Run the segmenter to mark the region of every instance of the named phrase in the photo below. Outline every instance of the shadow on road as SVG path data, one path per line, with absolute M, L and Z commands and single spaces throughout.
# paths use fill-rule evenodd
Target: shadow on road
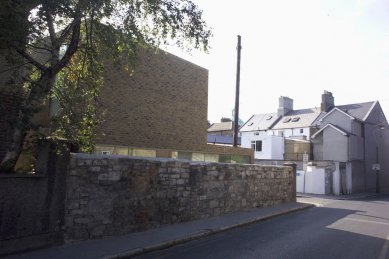
M 137 258 L 354 258 L 377 258 L 381 255 L 387 256 L 384 250 L 389 230 L 389 221 L 386 217 L 371 216 L 367 210 L 316 207 L 303 211 L 293 213 L 225 232 L 206 238 L 168 249 L 144 255 Z M 361 203 L 366 202 L 364 199 Z

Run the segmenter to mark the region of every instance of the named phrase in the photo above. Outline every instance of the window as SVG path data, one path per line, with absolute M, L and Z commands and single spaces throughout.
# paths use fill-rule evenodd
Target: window
M 259 135 L 259 132 L 255 132 L 254 135 Z
M 255 150 L 255 152 L 261 152 L 262 150 L 262 141 L 260 140 L 256 140 L 258 141 L 251 141 L 251 148 Z
M 300 129 L 300 133 L 304 133 L 304 129 Z
M 283 121 L 283 123 L 287 123 L 292 119 L 290 118 L 285 118 Z
M 292 122 L 296 122 L 300 120 L 300 117 L 294 117 L 292 120 Z
M 109 151 L 101 151 L 101 154 L 105 155 L 109 155 L 112 153 Z
M 267 120 L 271 120 L 272 118 L 272 116 L 269 116 L 265 119 Z

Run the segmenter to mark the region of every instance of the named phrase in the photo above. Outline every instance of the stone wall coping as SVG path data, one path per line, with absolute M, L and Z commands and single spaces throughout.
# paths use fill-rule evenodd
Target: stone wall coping
M 13 173 L 15 174 L 9 173 L 5 173 L 7 174 L 0 174 L 0 179 L 3 178 L 47 178 L 47 175 L 45 174 L 25 174 Z
M 170 158 L 145 157 L 141 157 L 122 155 L 109 155 L 99 154 L 77 153 L 71 153 L 71 157 L 74 157 L 78 159 L 110 159 L 108 160 L 115 159 L 124 159 L 136 161 L 144 161 L 146 160 L 152 162 L 173 162 L 186 163 L 190 165 L 196 166 L 215 165 L 219 165 L 229 166 L 233 165 L 244 166 L 255 166 L 263 168 L 269 167 L 276 168 L 280 168 L 291 167 L 287 165 L 270 165 L 248 164 L 241 164 L 213 162 L 192 161 Z
M 71 156 L 74 157 L 82 159 L 119 159 L 138 160 L 146 160 L 150 161 L 167 162 L 177 162 L 175 161 L 184 162 L 191 162 L 186 160 L 181 160 L 170 158 L 165 158 L 145 157 L 141 157 L 122 155 L 110 155 L 98 154 L 78 153 L 71 153 Z

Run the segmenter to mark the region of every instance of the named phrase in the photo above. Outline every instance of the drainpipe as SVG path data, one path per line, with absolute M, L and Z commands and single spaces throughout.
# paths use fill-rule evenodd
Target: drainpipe
M 348 157 L 346 165 L 346 184 L 347 194 L 351 194 L 352 192 L 352 182 L 350 187 L 349 185 L 348 187 L 348 182 L 347 171 L 348 173 L 347 167 L 347 163 L 350 165 L 351 169 L 351 173 L 352 175 L 352 171 L 351 156 L 350 137 L 349 135 L 348 137 Z M 348 188 L 349 187 L 351 188 Z
M 363 127 L 364 131 L 363 132 L 364 143 L 363 152 L 364 158 L 363 156 L 364 166 L 364 188 L 366 193 L 367 189 L 367 175 L 366 175 L 368 167 L 366 161 L 366 125 L 364 122 Z
M 374 170 L 376 171 L 376 193 L 380 193 L 379 182 L 379 169 Z M 379 164 L 379 155 L 378 150 L 379 152 L 378 144 L 376 147 L 376 164 Z

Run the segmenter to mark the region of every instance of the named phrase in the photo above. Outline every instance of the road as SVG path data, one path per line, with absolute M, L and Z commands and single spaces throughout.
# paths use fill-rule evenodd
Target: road
M 309 198 L 300 198 L 299 202 L 314 202 L 318 207 L 281 216 L 244 227 L 220 233 L 210 237 L 167 249 L 143 255 L 136 258 L 194 258 L 198 259 L 207 258 L 329 258 L 350 258 L 355 259 L 359 258 L 368 259 L 372 258 L 389 259 L 389 194 L 376 197 L 356 200 L 344 200 Z

